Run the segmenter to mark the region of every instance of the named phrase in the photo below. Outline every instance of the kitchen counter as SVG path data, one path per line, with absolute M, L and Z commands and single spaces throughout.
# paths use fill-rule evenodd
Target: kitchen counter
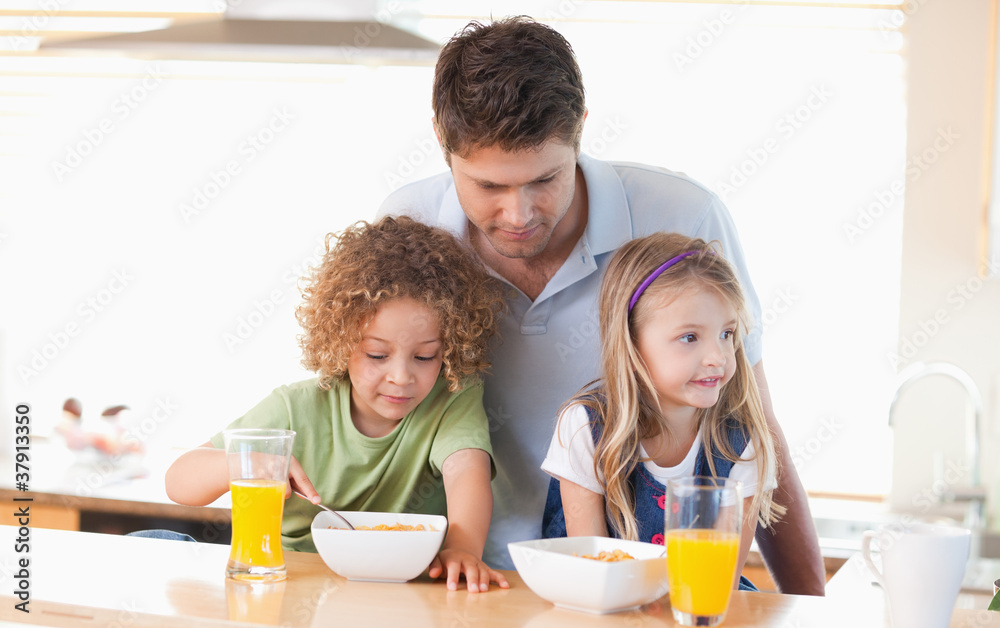
M 80 531 L 88 519 L 124 532 L 151 527 L 143 523 L 152 520 L 162 520 L 161 526 L 186 531 L 203 540 L 228 539 L 230 528 L 231 500 L 228 492 L 207 507 L 193 507 L 176 504 L 167 497 L 163 478 L 167 468 L 180 451 L 154 451 L 142 456 L 101 457 L 93 451 L 71 452 L 58 443 L 40 441 L 32 444 L 30 493 L 34 499 L 32 527 Z M 12 499 L 22 494 L 15 488 L 13 474 L 0 477 L 0 503 L 11 503 Z M 14 469 L 13 451 L 0 452 L 0 466 Z M 13 513 L 0 508 L 0 525 L 15 525 Z
M 227 581 L 223 574 L 230 549 L 226 546 L 41 529 L 30 529 L 30 554 L 15 552 L 17 528 L 2 526 L 0 536 L 0 620 L 52 626 L 106 625 L 137 626 L 230 626 L 247 621 L 298 626 L 363 625 L 367 627 L 434 626 L 674 626 L 666 597 L 637 611 L 598 616 L 559 609 L 530 592 L 515 572 L 505 572 L 512 588 L 477 594 L 448 590 L 442 582 L 420 578 L 407 584 L 349 582 L 330 571 L 317 554 L 286 553 L 288 580 L 268 585 L 245 585 Z M 850 563 L 831 581 L 830 596 L 824 598 L 735 591 L 725 626 L 841 627 L 889 626 L 883 598 Z M 956 608 L 951 627 L 1000 628 L 1000 613 Z M 29 614 L 15 610 L 20 582 L 18 559 L 29 557 L 27 587 L 30 593 Z

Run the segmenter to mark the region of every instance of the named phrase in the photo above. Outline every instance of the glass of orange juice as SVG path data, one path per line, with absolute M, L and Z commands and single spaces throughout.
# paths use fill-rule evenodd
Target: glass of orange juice
M 736 565 L 738 558 L 742 517 L 742 487 L 740 482 L 722 478 L 697 476 L 668 481 L 665 521 L 665 540 L 672 612 L 676 623 L 685 626 L 715 626 L 723 621 L 736 578 Z
M 254 429 L 236 429 L 223 432 L 229 472 L 232 503 L 232 533 L 231 552 L 226 571 L 228 578 L 249 582 L 273 582 L 284 580 L 286 575 L 281 542 L 281 526 L 286 485 L 295 432 L 288 430 Z

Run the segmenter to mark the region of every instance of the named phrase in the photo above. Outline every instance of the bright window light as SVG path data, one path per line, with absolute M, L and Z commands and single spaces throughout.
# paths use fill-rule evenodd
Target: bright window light
M 297 280 L 319 257 L 324 234 L 373 216 L 382 199 L 399 185 L 446 170 L 430 126 L 431 67 L 256 63 L 0 54 L 0 295 L 0 403 L 29 400 L 40 434 L 56 425 L 64 398 L 78 397 L 90 415 L 109 405 L 128 404 L 138 425 L 166 403 L 173 409 L 145 435 L 151 448 L 197 446 L 280 385 L 310 376 L 298 364 Z M 765 316 L 764 359 L 777 414 L 808 490 L 886 494 L 890 479 L 887 397 L 895 371 L 886 356 L 896 347 L 905 153 L 904 59 L 900 33 L 901 3 L 786 3 L 580 2 L 550 3 L 544 17 L 573 43 L 585 76 L 589 112 L 582 148 L 597 158 L 645 162 L 685 172 L 722 196 L 738 225 Z M 406 2 L 398 18 L 429 38 L 444 40 L 472 18 L 489 19 L 488 2 Z M 139 11 L 131 2 L 101 2 L 102 10 Z M 147 3 L 151 11 L 196 11 L 172 3 Z M 532 13 L 537 3 L 525 3 L 519 12 Z

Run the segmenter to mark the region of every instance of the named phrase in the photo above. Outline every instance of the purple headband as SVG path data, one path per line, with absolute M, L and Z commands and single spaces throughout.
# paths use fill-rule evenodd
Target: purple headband
M 701 253 L 701 251 L 692 250 L 678 255 L 672 258 L 660 266 L 649 275 L 639 286 L 635 291 L 629 302 L 628 311 L 629 315 L 640 297 L 650 284 L 666 270 L 680 261 L 688 257 Z

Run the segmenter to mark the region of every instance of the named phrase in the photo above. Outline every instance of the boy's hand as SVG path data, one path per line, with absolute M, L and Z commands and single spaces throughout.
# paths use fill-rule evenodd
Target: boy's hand
M 289 471 L 289 476 L 285 491 L 285 500 L 291 496 L 292 491 L 296 491 L 306 496 L 312 503 L 317 505 L 321 502 L 321 498 L 299 463 L 293 455 L 290 460 Z
M 510 588 L 506 578 L 499 572 L 490 568 L 482 561 L 470 553 L 461 550 L 449 549 L 444 549 L 435 557 L 430 566 L 429 575 L 432 579 L 447 576 L 447 587 L 451 590 L 457 590 L 460 576 L 464 575 L 468 584 L 469 593 L 475 593 L 488 591 L 491 582 L 496 582 L 501 589 Z

